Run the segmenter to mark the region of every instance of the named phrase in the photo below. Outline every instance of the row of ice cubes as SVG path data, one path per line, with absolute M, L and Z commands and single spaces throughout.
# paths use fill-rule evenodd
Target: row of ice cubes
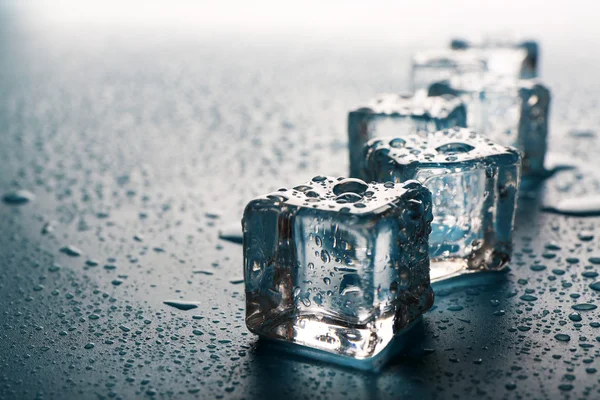
M 408 95 L 386 94 L 351 112 L 348 121 L 350 164 L 350 178 L 315 176 L 310 182 L 263 196 L 248 203 L 243 218 L 244 272 L 246 291 L 246 324 L 251 331 L 267 338 L 282 340 L 354 359 L 373 359 L 385 349 L 396 334 L 411 326 L 434 302 L 430 282 L 469 272 L 502 269 L 510 259 L 514 218 L 521 173 L 527 179 L 543 177 L 550 93 L 537 79 L 538 49 L 536 42 L 474 44 L 454 39 L 449 49 L 414 55 L 411 77 L 415 93 Z

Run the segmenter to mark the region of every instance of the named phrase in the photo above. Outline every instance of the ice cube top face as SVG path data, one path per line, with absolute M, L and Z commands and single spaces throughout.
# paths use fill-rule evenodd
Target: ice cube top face
M 500 145 L 467 129 L 452 129 L 437 132 L 425 138 L 417 135 L 399 138 L 392 137 L 372 139 L 364 148 L 365 169 L 371 180 L 381 182 L 402 182 L 409 179 L 417 179 L 431 190 L 433 198 L 433 211 L 434 217 L 430 239 L 431 279 L 435 281 L 463 273 L 484 270 L 498 270 L 503 268 L 510 258 L 512 247 L 512 233 L 520 175 L 520 155 L 516 149 Z
M 376 356 L 391 340 L 394 334 L 407 327 L 432 306 L 433 297 L 429 276 L 428 238 L 431 228 L 431 192 L 415 181 L 399 184 L 367 184 L 361 180 L 317 176 L 308 183 L 257 198 L 247 205 L 242 219 L 246 302 L 246 324 L 251 331 L 266 338 L 282 340 L 357 359 L 366 359 Z
M 480 53 L 471 50 L 463 51 L 458 51 L 447 49 L 433 50 L 420 52 L 415 54 L 412 59 L 411 80 L 411 88 L 415 91 L 422 89 L 427 89 L 431 83 L 442 80 L 448 79 L 456 75 L 460 75 L 464 73 L 475 73 L 484 74 L 488 69 L 485 61 Z
M 495 58 L 495 62 L 505 66 L 512 64 L 518 75 L 517 76 L 523 79 L 529 79 L 538 76 L 539 44 L 535 41 L 530 40 L 522 41 L 501 38 L 489 38 L 477 41 L 470 41 L 463 39 L 453 39 L 450 44 L 451 49 L 456 50 L 478 49 L 484 50 L 486 55 Z M 492 72 L 500 65 L 496 64 L 488 67 Z M 518 50 L 512 54 L 504 52 L 506 50 Z M 505 61 L 500 60 L 504 56 L 506 56 Z
M 515 80 L 490 74 L 483 78 L 474 74 L 467 74 L 460 76 L 456 76 L 448 80 L 435 83 L 430 86 L 428 94 L 434 96 L 449 94 L 461 97 L 467 107 L 467 126 L 503 145 L 516 147 L 522 154 L 522 173 L 524 177 L 535 177 L 544 175 L 544 161 L 547 148 L 548 123 L 550 100 L 550 91 L 536 80 Z
M 450 94 L 439 96 L 428 96 L 424 89 L 412 95 L 394 94 L 383 94 L 372 100 L 365 106 L 350 112 L 348 119 L 349 150 L 350 156 L 350 176 L 356 178 L 363 178 L 361 170 L 363 148 L 367 141 L 374 137 L 383 136 L 399 136 L 412 133 L 426 133 L 457 126 L 465 128 L 467 120 L 466 107 L 458 97 Z

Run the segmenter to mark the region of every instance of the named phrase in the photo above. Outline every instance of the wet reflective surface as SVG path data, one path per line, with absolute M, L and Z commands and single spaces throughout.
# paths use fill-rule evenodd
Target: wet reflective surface
M 411 47 L 333 45 L 246 37 L 160 36 L 150 29 L 125 33 L 109 29 L 70 30 L 24 25 L 14 18 L 0 28 L 0 257 L 0 398 L 196 397 L 230 399 L 281 396 L 292 398 L 401 398 L 406 396 L 504 398 L 598 398 L 598 357 L 600 326 L 597 273 L 600 269 L 599 220 L 588 200 L 583 218 L 542 211 L 574 207 L 572 199 L 596 195 L 600 187 L 597 171 L 600 78 L 597 74 L 600 61 L 595 54 L 563 53 L 569 48 L 542 38 L 541 75 L 553 92 L 548 164 L 558 169 L 545 183 L 533 187 L 521 198 L 515 235 L 515 256 L 508 273 L 483 277 L 472 275 L 437 288 L 435 308 L 424 316 L 407 352 L 393 359 L 378 375 L 342 368 L 277 351 L 250 334 L 245 327 L 241 248 L 233 231 L 247 202 L 255 196 L 308 180 L 316 174 L 345 175 L 348 168 L 346 112 L 380 92 L 406 89 Z

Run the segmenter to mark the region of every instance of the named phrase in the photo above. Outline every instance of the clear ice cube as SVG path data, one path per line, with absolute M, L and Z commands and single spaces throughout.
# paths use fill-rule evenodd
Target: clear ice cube
M 423 89 L 427 89 L 431 83 L 442 80 L 448 79 L 455 75 L 468 74 L 483 74 L 488 71 L 486 62 L 481 53 L 469 50 L 465 51 L 458 51 L 447 49 L 442 49 L 438 50 L 429 50 L 419 52 L 413 55 L 412 62 L 410 80 L 410 85 L 413 91 L 417 91 Z
M 243 229 L 244 272 L 246 296 L 246 323 L 250 331 L 264 337 L 298 344 L 355 359 L 370 359 L 380 353 L 390 342 L 395 334 L 406 328 L 432 306 L 433 296 L 429 276 L 428 239 L 431 229 L 431 192 L 415 181 L 398 184 L 367 184 L 361 180 L 317 176 L 308 183 L 257 198 L 247 205 L 242 221 Z
M 505 73 L 509 70 L 515 76 L 524 79 L 530 79 L 538 76 L 539 46 L 537 42 L 532 40 L 518 41 L 502 36 L 498 37 L 488 37 L 481 40 L 470 41 L 456 38 L 451 40 L 450 47 L 454 50 L 462 50 L 475 49 L 481 51 L 485 59 L 489 60 L 488 65 L 488 70 L 497 73 Z
M 466 74 L 443 81 L 434 83 L 429 87 L 428 95 L 437 96 L 448 94 L 459 96 L 467 106 L 467 126 L 503 145 L 513 146 L 520 150 L 523 158 L 522 163 L 524 177 L 544 176 L 544 160 L 547 148 L 548 124 L 548 119 L 550 100 L 550 91 L 543 85 L 536 80 L 516 80 L 489 74 L 483 77 L 473 74 Z
M 431 190 L 433 198 L 433 214 L 432 233 L 429 239 L 431 264 L 431 280 L 435 281 L 467 272 L 502 269 L 509 260 L 512 249 L 512 234 L 520 174 L 520 153 L 515 149 L 497 144 L 485 137 L 467 129 L 451 129 L 437 132 L 426 137 L 411 135 L 400 140 L 393 137 L 372 139 L 364 148 L 364 169 L 371 180 L 379 182 L 402 182 L 413 179 L 420 181 Z
M 374 137 L 385 136 L 400 136 L 404 134 L 434 132 L 438 130 L 457 126 L 465 128 L 467 121 L 466 107 L 459 98 L 453 95 L 433 96 L 427 96 L 426 91 L 419 91 L 413 95 L 393 94 L 383 94 L 370 101 L 367 106 L 359 108 L 349 113 L 348 120 L 348 126 L 350 161 L 350 177 L 363 178 L 360 168 L 363 162 L 363 148 L 367 141 Z

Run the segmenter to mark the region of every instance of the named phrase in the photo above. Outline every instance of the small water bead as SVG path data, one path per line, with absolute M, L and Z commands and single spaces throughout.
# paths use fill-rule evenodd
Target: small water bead
M 393 138 L 389 143 L 390 147 L 395 148 L 401 148 L 406 146 L 406 141 L 400 138 Z
M 545 270 L 547 267 L 545 265 L 539 264 L 535 264 L 530 267 L 531 270 L 537 272 Z
M 466 153 L 473 150 L 475 147 L 465 143 L 453 142 L 454 143 L 449 143 L 439 146 L 435 150 L 439 153 L 448 155 L 452 155 Z
M 303 193 L 313 189 L 312 186 L 306 185 L 299 185 L 293 188 L 293 189 L 298 191 L 303 192 Z M 270 198 L 272 197 L 267 197 Z
M 599 274 L 595 271 L 586 271 L 582 273 L 582 276 L 585 278 L 596 278 L 598 275 Z
M 10 205 L 24 205 L 28 203 L 34 199 L 34 194 L 26 190 L 18 190 L 16 191 L 7 193 L 3 195 L 2 200 L 5 204 Z
M 577 304 L 572 306 L 573 309 L 577 311 L 590 311 L 596 309 L 597 307 L 596 305 L 588 303 L 580 303 L 582 304 Z
M 592 283 L 589 286 L 592 290 L 596 291 L 600 291 L 600 281 L 596 281 Z
M 197 302 L 178 300 L 167 300 L 162 302 L 164 303 L 164 304 L 175 308 L 181 310 L 185 311 L 193 309 L 198 307 L 199 303 Z
M 315 236 L 315 242 L 318 247 L 322 247 L 322 240 L 320 236 L 316 235 Z
M 324 176 L 318 175 L 312 178 L 313 183 L 314 182 L 322 182 L 326 180 L 327 178 Z
M 447 308 L 448 311 L 454 311 L 452 312 L 460 311 L 464 309 L 465 308 L 459 305 L 452 305 Z
M 571 337 L 569 335 L 565 334 L 557 334 L 554 336 L 556 340 L 563 342 L 567 342 L 570 341 Z
M 525 295 L 520 296 L 520 299 L 524 301 L 528 301 L 529 302 L 538 300 L 539 299 L 535 296 L 529 294 L 525 294 Z
M 580 314 L 576 312 L 569 314 L 569 316 L 568 316 L 571 321 L 578 322 L 582 321 L 582 318 Z
M 570 391 L 575 387 L 571 384 L 562 384 L 558 386 L 559 390 L 564 391 Z
M 71 257 L 77 257 L 81 256 L 83 252 L 81 250 L 74 246 L 64 246 L 66 247 L 62 247 L 59 251 Z

